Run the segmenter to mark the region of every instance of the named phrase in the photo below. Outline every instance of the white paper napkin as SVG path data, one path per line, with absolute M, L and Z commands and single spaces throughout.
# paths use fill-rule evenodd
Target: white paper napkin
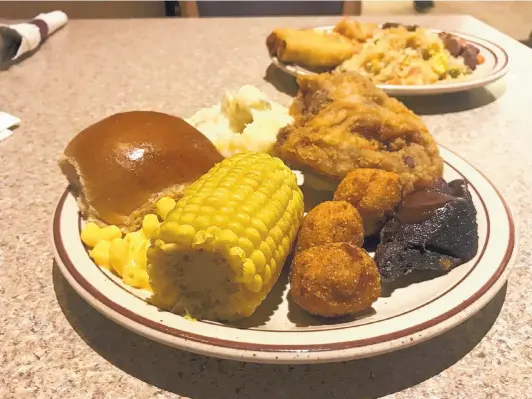
M 20 124 L 20 119 L 7 113 L 3 112 L 0 111 L 0 142 L 10 136 L 13 132 L 13 131 L 9 129 L 12 127 Z

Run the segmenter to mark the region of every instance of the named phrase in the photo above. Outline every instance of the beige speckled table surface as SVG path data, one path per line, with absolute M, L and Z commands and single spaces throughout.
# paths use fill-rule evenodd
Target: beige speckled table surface
M 405 350 L 373 358 L 339 364 L 294 367 L 249 364 L 211 359 L 171 349 L 140 337 L 111 322 L 87 305 L 68 285 L 55 266 L 49 241 L 49 222 L 56 203 L 66 184 L 55 163 L 64 146 L 79 130 L 111 113 L 133 109 L 154 109 L 187 117 L 198 108 L 216 103 L 223 90 L 251 82 L 278 100 L 287 103 L 296 86 L 293 80 L 270 66 L 264 46 L 265 37 L 273 27 L 335 23 L 335 18 L 299 18 L 275 19 L 74 21 L 48 41 L 36 54 L 0 73 L 0 108 L 23 119 L 13 136 L 0 143 L 0 398 L 6 398 L 282 398 L 499 398 L 532 399 L 532 274 L 531 269 L 532 211 L 532 51 L 471 17 L 441 17 L 402 18 L 407 22 L 473 33 L 503 44 L 511 56 L 512 70 L 504 81 L 467 93 L 405 101 L 415 111 L 420 113 L 437 139 L 481 169 L 499 188 L 511 206 L 520 232 L 520 252 L 509 282 L 491 303 L 468 321 L 437 338 Z

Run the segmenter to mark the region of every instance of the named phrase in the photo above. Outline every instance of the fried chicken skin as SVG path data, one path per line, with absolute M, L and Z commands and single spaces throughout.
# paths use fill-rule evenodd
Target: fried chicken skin
M 299 90 L 290 110 L 294 123 L 280 130 L 274 150 L 277 156 L 291 166 L 304 172 L 308 171 L 339 182 L 349 172 L 358 168 L 373 168 L 396 172 L 399 176 L 404 189 L 407 193 L 417 189 L 431 186 L 436 179 L 442 176 L 443 164 L 436 142 L 420 118 L 397 100 L 388 96 L 368 79 L 353 72 L 335 73 L 304 76 L 298 78 Z
M 338 317 L 350 315 L 369 308 L 378 298 L 380 294 L 380 275 L 375 263 L 365 250 L 346 243 L 335 243 L 329 245 L 313 247 L 296 253 L 290 272 L 290 294 L 295 303 L 311 314 L 324 317 Z
M 348 173 L 338 186 L 333 197 L 335 201 L 345 201 L 349 203 L 357 209 L 362 218 L 364 231 L 366 236 L 377 234 L 392 214 L 395 207 L 399 204 L 403 197 L 403 191 L 399 175 L 393 172 L 389 172 L 377 169 L 357 169 Z
M 364 238 L 364 231 L 361 217 L 358 211 L 350 203 L 343 201 L 326 201 L 313 208 L 305 217 L 300 230 L 296 247 L 298 251 L 303 251 L 311 247 L 335 243 L 344 242 L 350 243 L 361 248 Z
M 352 40 L 360 42 L 364 42 L 372 37 L 380 29 L 378 24 L 374 23 L 364 23 L 347 18 L 345 18 L 335 25 L 333 31 Z

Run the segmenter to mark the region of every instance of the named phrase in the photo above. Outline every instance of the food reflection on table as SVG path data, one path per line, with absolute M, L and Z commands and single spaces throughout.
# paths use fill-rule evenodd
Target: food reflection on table
M 478 249 L 476 211 L 465 181 L 446 182 L 442 181 L 443 163 L 434 139 L 418 116 L 380 90 L 369 79 L 352 72 L 299 77 L 300 90 L 289 109 L 273 102 L 251 85 L 226 94 L 220 104 L 200 111 L 187 120 L 160 113 L 139 111 L 113 115 L 79 133 L 66 148 L 60 164 L 86 221 L 80 236 L 95 263 L 122 278 L 124 284 L 151 292 L 150 302 L 160 308 L 193 319 L 232 321 L 251 316 L 269 294 L 284 267 L 290 267 L 290 295 L 294 303 L 312 315 L 333 318 L 354 314 L 370 308 L 380 296 L 381 286 L 417 270 L 433 269 L 443 274 L 474 257 Z M 331 200 L 319 203 L 304 216 L 304 196 L 294 171 L 304 174 L 304 185 L 320 191 L 329 190 Z M 362 245 L 366 236 L 381 236 L 374 259 Z M 79 149 L 106 144 L 104 149 L 90 158 Z M 294 250 L 293 264 L 284 264 Z
M 276 29 L 268 37 L 266 42 L 269 53 L 283 63 L 299 65 L 311 70 L 322 72 L 327 68 L 336 72 L 354 71 L 367 77 L 377 84 L 402 85 L 423 85 L 455 80 L 462 80 L 470 76 L 477 67 L 484 62 L 484 57 L 478 48 L 456 35 L 446 32 L 435 32 L 419 26 L 394 23 L 386 23 L 382 25 L 361 22 L 349 19 L 342 19 L 331 31 L 319 29 Z

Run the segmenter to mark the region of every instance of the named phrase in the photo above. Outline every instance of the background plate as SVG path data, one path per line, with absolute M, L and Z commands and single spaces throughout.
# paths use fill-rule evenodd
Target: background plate
M 61 271 L 69 283 L 90 305 L 114 321 L 139 334 L 170 346 L 197 353 L 228 359 L 275 363 L 307 363 L 339 361 L 370 356 L 409 346 L 438 335 L 465 320 L 482 307 L 497 293 L 508 277 L 510 260 L 514 252 L 514 228 L 510 213 L 501 196 L 487 179 L 465 161 L 442 147 L 440 152 L 446 163 L 444 177 L 448 180 L 463 178 L 469 181 L 471 193 L 477 209 L 480 241 L 478 254 L 473 260 L 454 269 L 446 275 L 425 281 L 415 281 L 414 275 L 407 285 L 384 290 L 384 294 L 374 305 L 372 310 L 358 316 L 333 322 L 309 316 L 290 301 L 287 295 L 287 277 L 285 272 L 266 300 L 252 317 L 238 324 L 223 324 L 203 321 L 191 322 L 177 315 L 159 310 L 144 300 L 150 293 L 125 286 L 120 279 L 96 266 L 89 257 L 80 239 L 81 222 L 76 201 L 68 191 L 64 193 L 56 209 L 53 220 L 52 237 L 55 256 Z
M 450 93 L 464 91 L 485 86 L 503 77 L 509 70 L 509 57 L 507 52 L 500 46 L 490 41 L 474 36 L 458 32 L 446 31 L 464 39 L 480 49 L 480 53 L 485 57 L 485 62 L 476 69 L 468 78 L 458 81 L 445 82 L 427 85 L 396 85 L 378 84 L 376 85 L 390 95 L 428 95 Z M 317 73 L 303 67 L 292 64 L 285 64 L 277 59 L 275 56 L 271 56 L 272 63 L 284 71 L 293 76 L 303 76 Z M 316 30 L 331 31 L 334 26 L 315 27 Z M 442 32 L 441 30 L 433 29 L 426 30 L 437 33 Z

